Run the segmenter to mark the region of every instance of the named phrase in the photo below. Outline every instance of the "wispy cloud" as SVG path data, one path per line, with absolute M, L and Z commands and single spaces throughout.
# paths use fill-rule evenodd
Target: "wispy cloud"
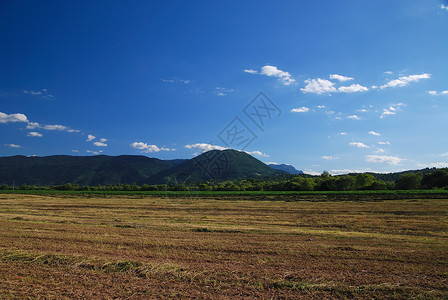
M 406 106 L 405 105 L 404 103 L 398 103 L 393 105 L 388 108 L 383 109 L 383 111 L 380 117 L 382 119 L 389 115 L 394 115 L 399 111 L 400 111 L 402 106 Z
M 188 84 L 192 82 L 192 80 L 188 80 L 176 78 L 174 79 L 161 79 L 162 82 L 169 83 L 179 83 Z
M 390 145 L 390 142 L 388 141 L 381 141 L 377 143 L 380 145 Z
M 107 147 L 108 145 L 106 143 L 98 142 L 94 142 L 93 145 L 100 147 Z
M 332 156 L 321 156 L 321 159 L 328 160 L 336 160 L 340 158 L 333 156 Z
M 298 108 L 294 108 L 290 110 L 292 111 L 289 112 L 298 113 L 304 113 L 309 111 L 310 109 L 307 107 L 302 107 Z
M 361 142 L 351 142 L 350 141 L 349 146 L 353 147 L 364 148 L 370 148 L 370 147 Z
M 279 69 L 276 66 L 266 65 L 262 67 L 260 71 L 258 71 L 251 69 L 245 69 L 244 72 L 251 74 L 258 74 L 278 78 L 281 83 L 288 86 L 291 85 L 295 84 L 295 80 L 294 80 L 289 72 L 283 71 Z
M 254 155 L 264 157 L 269 157 L 269 155 L 260 151 L 256 150 L 257 151 L 243 151 L 246 153 L 250 155 Z
M 215 94 L 219 96 L 225 96 L 229 94 L 230 93 L 234 92 L 234 89 L 230 89 L 222 87 L 216 87 Z
M 381 86 L 380 89 L 384 89 L 390 87 L 403 87 L 408 85 L 412 82 L 417 82 L 423 79 L 427 79 L 431 78 L 431 74 L 427 73 L 422 74 L 414 75 L 400 77 L 397 79 L 392 80 L 387 83 L 386 84 Z
M 347 135 L 347 133 L 345 132 L 341 132 L 336 135 Z
M 12 144 L 4 144 L 5 147 L 16 148 L 21 148 L 21 146 L 20 145 Z
M 1 112 L 0 113 L 0 123 L 4 123 L 3 124 L 7 123 L 24 122 L 28 122 L 26 115 L 20 113 L 8 114 Z
M 174 151 L 174 149 L 172 149 L 164 147 L 159 147 L 155 145 L 151 145 L 146 143 L 140 142 L 132 142 L 134 143 L 130 144 L 130 147 L 134 149 L 141 150 L 142 153 L 149 153 L 163 151 Z
M 440 8 L 443 10 L 444 10 L 448 11 L 448 5 L 441 4 Z
M 89 134 L 87 139 L 85 140 L 88 142 L 89 142 L 95 139 L 96 137 L 93 135 Z
M 24 94 L 34 96 L 41 96 L 41 98 L 51 99 L 54 98 L 54 95 L 50 94 L 47 89 L 44 89 L 40 90 L 36 90 L 38 91 L 30 90 L 23 90 Z
M 353 84 L 349 86 L 343 86 L 338 88 L 339 93 L 340 92 L 347 93 L 364 92 L 369 90 L 368 88 L 363 86 L 359 84 Z
M 195 151 L 205 152 L 213 150 L 222 150 L 229 149 L 221 146 L 204 143 L 197 143 L 195 144 L 185 145 L 185 148 L 190 149 L 197 150 Z
M 427 93 L 433 96 L 446 95 L 448 95 L 448 90 L 441 91 L 441 92 L 436 91 L 432 90 L 434 91 L 427 91 Z
M 96 151 L 92 150 L 86 150 L 87 153 L 93 153 L 91 154 L 97 155 L 103 152 L 103 150 Z
M 351 116 L 347 116 L 346 118 L 356 120 L 361 120 L 361 118 L 359 116 L 355 115 L 349 115 Z
M 366 156 L 366 160 L 367 162 L 380 163 L 385 163 L 393 165 L 396 165 L 400 163 L 403 159 L 402 159 L 398 157 L 381 155 L 368 155 Z
M 258 71 L 257 70 L 249 69 L 245 69 L 244 72 L 251 74 L 258 74 Z
M 331 74 L 330 77 L 330 79 L 335 79 L 341 81 L 339 82 L 344 82 L 349 81 L 354 79 L 354 78 L 341 75 L 335 74 Z
M 42 137 L 43 135 L 41 133 L 37 132 L 30 132 L 26 135 L 32 137 Z
M 377 136 L 381 136 L 381 134 L 374 131 L 369 131 L 368 133 L 371 135 Z

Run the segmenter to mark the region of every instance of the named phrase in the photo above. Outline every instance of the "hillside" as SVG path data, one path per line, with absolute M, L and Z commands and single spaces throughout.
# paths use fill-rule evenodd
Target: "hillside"
M 294 175 L 303 174 L 303 171 L 297 169 L 291 165 L 287 164 L 269 164 L 267 165 L 274 169 L 283 171 Z
M 212 180 L 235 179 L 263 177 L 284 174 L 283 171 L 273 169 L 259 160 L 244 152 L 233 150 L 212 150 L 180 164 L 154 175 L 149 179 L 154 183 L 163 183 L 172 182 L 176 184 L 196 182 Z
M 133 183 L 142 184 L 188 183 L 218 179 L 234 179 L 269 176 L 283 174 L 284 172 L 273 169 L 251 156 L 243 152 L 232 150 L 221 151 L 215 150 L 200 155 L 192 159 L 164 160 L 142 156 L 127 155 L 117 156 L 71 156 L 61 155 L 42 157 L 30 157 L 22 156 L 0 157 L 0 184 L 12 185 L 13 181 L 16 186 L 24 184 L 41 186 L 46 185 L 61 185 L 67 183 L 78 184 L 84 186 Z
M 5 184 L 12 185 L 13 181 L 17 185 L 25 184 L 34 185 L 60 185 L 68 182 L 81 185 L 95 185 L 99 184 L 103 185 L 121 183 L 133 183 L 142 184 L 146 183 L 149 177 L 163 170 L 167 169 L 185 161 L 183 160 L 163 160 L 141 156 L 124 155 L 120 156 L 108 156 L 104 155 L 94 156 L 76 156 L 56 155 L 58 156 L 36 157 L 15 156 L 9 157 L 0 157 L 0 184 Z

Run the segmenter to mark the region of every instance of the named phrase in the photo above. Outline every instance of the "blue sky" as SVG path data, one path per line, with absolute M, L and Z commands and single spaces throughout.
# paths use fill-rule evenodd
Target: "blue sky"
M 23 155 L 106 155 L 139 154 L 165 159 L 190 158 L 206 150 L 230 147 L 247 151 L 264 162 L 288 163 L 313 175 L 328 170 L 335 174 L 353 171 L 372 171 L 385 172 L 419 168 L 448 166 L 448 117 L 448 2 L 437 0 L 369 1 L 346 0 L 342 1 L 6 1 L 0 1 L 0 156 Z M 252 135 L 246 143 L 237 144 L 229 140 L 228 130 L 238 128 Z

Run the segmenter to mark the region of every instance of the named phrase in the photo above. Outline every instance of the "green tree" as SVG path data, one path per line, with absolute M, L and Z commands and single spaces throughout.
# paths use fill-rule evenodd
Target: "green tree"
M 395 185 L 396 185 L 396 189 L 401 190 L 405 190 L 416 189 L 420 188 L 422 179 L 422 174 L 420 173 L 406 173 L 404 174 L 403 174 L 396 180 Z
M 370 174 L 357 174 L 355 178 L 356 184 L 356 189 L 361 190 L 367 189 L 367 188 L 373 184 L 376 180 L 374 176 Z
M 345 175 L 343 176 L 339 176 L 336 181 L 335 184 L 336 190 L 345 191 L 347 191 L 354 190 L 356 186 L 356 181 L 355 177 L 349 175 Z

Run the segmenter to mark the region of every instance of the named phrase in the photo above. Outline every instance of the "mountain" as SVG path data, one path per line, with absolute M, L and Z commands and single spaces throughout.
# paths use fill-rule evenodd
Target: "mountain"
M 140 184 L 147 183 L 149 177 L 163 170 L 167 169 L 184 162 L 186 160 L 163 160 L 141 156 L 126 155 L 118 156 L 108 156 L 104 155 L 94 156 L 77 156 L 55 155 L 57 156 L 37 157 L 14 156 L 10 157 L 0 157 L 0 184 L 12 185 L 13 181 L 17 185 L 25 184 L 34 185 L 60 185 L 66 183 L 72 183 L 82 185 L 95 185 L 99 184 L 103 185 L 121 183 L 135 183 Z
M 151 177 L 150 180 L 155 183 L 163 183 L 172 182 L 175 184 L 188 183 L 213 180 L 237 179 L 263 177 L 285 174 L 283 171 L 273 169 L 259 160 L 242 151 L 232 150 L 213 150 L 202 154 L 190 160 L 184 162 L 169 169 L 160 172 Z
M 296 175 L 299 174 L 303 174 L 303 171 L 295 169 L 292 165 L 286 164 L 268 164 L 268 166 L 274 169 L 279 170 L 286 172 L 290 174 Z
M 221 180 L 271 176 L 285 173 L 282 171 L 273 169 L 257 159 L 244 152 L 233 150 L 214 150 L 202 154 L 192 159 L 164 160 L 142 156 L 129 155 L 115 156 L 100 155 L 96 156 L 71 156 L 61 155 L 42 157 L 30 157 L 22 156 L 0 157 L 0 184 L 14 185 L 61 185 L 67 183 L 79 184 L 85 186 L 132 183 L 143 184 L 160 184 L 171 183 L 175 184 L 188 183 L 218 179 Z

